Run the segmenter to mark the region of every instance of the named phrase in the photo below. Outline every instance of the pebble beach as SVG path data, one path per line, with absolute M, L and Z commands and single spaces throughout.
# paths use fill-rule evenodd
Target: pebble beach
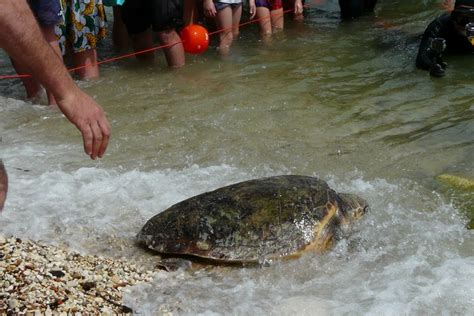
M 113 259 L 96 256 L 82 255 L 66 248 L 41 243 L 12 237 L 5 237 L 0 235 L 0 315 L 65 315 L 73 313 L 90 314 L 132 314 L 133 310 L 122 304 L 123 292 L 127 287 L 143 282 L 151 281 L 159 270 L 148 270 L 121 259 Z

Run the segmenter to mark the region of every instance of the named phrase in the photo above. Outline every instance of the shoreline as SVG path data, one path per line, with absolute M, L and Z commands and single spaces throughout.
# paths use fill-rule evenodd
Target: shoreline
M 0 314 L 33 314 L 37 312 L 47 315 L 60 313 L 115 314 L 130 314 L 134 311 L 123 304 L 123 291 L 129 286 L 151 281 L 159 270 L 158 266 L 152 270 L 147 270 L 122 259 L 114 259 L 93 255 L 82 255 L 67 248 L 44 244 L 39 242 L 12 237 L 5 237 L 0 234 Z

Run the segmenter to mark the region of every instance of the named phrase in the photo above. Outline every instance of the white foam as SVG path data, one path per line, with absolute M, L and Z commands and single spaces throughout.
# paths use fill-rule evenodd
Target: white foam
M 135 288 L 127 295 L 126 302 L 140 313 L 151 314 L 163 308 L 187 315 L 194 314 L 210 315 L 223 313 L 237 315 L 259 314 L 268 315 L 335 315 L 348 314 L 352 315 L 449 314 L 453 313 L 467 315 L 472 314 L 474 303 L 474 290 L 470 281 L 474 278 L 473 234 L 465 229 L 463 220 L 450 205 L 445 204 L 436 194 L 427 196 L 433 200 L 426 204 L 427 192 L 410 182 L 397 185 L 379 179 L 368 181 L 358 178 L 333 184 L 347 191 L 362 191 L 372 206 L 371 212 L 358 224 L 354 235 L 338 243 L 334 250 L 323 255 L 309 254 L 295 261 L 277 263 L 267 268 L 247 269 L 227 269 L 163 275 L 151 285 Z

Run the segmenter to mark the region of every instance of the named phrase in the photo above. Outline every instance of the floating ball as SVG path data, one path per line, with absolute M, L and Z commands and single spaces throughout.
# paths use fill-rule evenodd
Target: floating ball
M 207 50 L 209 43 L 209 35 L 206 28 L 196 24 L 192 24 L 183 28 L 180 35 L 183 42 L 184 50 L 189 53 L 194 54 L 199 54 L 204 52 Z

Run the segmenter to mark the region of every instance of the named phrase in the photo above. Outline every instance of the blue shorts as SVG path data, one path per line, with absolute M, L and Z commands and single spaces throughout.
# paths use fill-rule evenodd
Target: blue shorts
M 240 3 L 235 3 L 231 4 L 229 3 L 225 3 L 217 1 L 218 2 L 214 2 L 215 7 L 217 11 L 219 11 L 225 8 L 230 6 L 232 10 L 240 6 L 242 6 L 242 2 Z
M 60 0 L 28 0 L 29 5 L 35 16 L 40 26 L 54 26 L 60 23 L 63 19 L 63 15 Z

